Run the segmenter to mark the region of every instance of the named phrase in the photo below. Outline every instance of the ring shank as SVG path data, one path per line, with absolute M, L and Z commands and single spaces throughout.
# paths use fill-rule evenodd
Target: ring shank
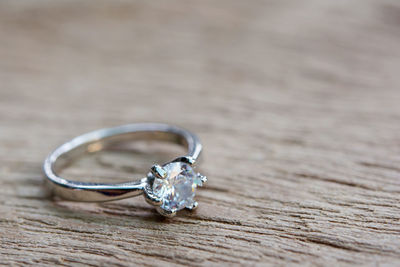
M 151 123 L 143 123 L 141 124 L 130 124 L 112 128 L 102 129 L 79 136 L 64 144 L 59 147 L 46 158 L 43 166 L 45 175 L 54 193 L 65 199 L 80 201 L 107 201 L 131 197 L 142 194 L 147 178 L 132 182 L 113 184 L 80 182 L 68 180 L 57 175 L 57 172 L 63 167 L 63 163 L 69 161 L 78 155 L 89 152 L 90 153 L 102 150 L 117 142 L 132 140 L 152 140 L 165 141 L 179 144 L 187 147 L 188 151 L 187 156 L 195 160 L 199 157 L 202 147 L 199 140 L 196 135 L 184 129 L 178 127 L 165 124 Z

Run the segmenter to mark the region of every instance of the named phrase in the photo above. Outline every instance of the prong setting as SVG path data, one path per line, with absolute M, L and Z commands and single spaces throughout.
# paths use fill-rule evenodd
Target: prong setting
M 194 201 L 191 206 L 186 207 L 186 209 L 190 210 L 191 211 L 195 211 L 193 210 L 197 209 L 198 205 L 198 202 L 196 201 Z
M 185 157 L 181 157 L 177 158 L 171 162 L 181 162 L 186 163 L 192 166 L 193 165 L 195 164 L 195 159 L 189 156 L 183 156 Z
M 147 183 L 144 188 L 145 200 L 150 204 L 156 207 L 157 211 L 162 215 L 168 217 L 172 217 L 176 215 L 177 211 L 184 209 L 190 210 L 194 210 L 198 207 L 198 203 L 194 200 L 196 188 L 201 187 L 207 180 L 206 176 L 195 172 L 193 164 L 194 162 L 193 158 L 189 157 L 181 157 L 162 166 L 156 164 L 152 166 L 147 178 Z
M 156 209 L 158 213 L 166 217 L 170 218 L 175 216 L 177 211 L 175 210 L 166 210 L 160 207 L 157 207 Z
M 159 179 L 164 179 L 166 178 L 168 174 L 160 165 L 156 164 L 151 167 L 151 172 L 154 176 L 155 177 Z
M 161 198 L 155 195 L 154 194 L 152 189 L 150 185 L 148 183 L 144 188 L 144 196 L 147 203 L 154 206 L 161 206 L 163 202 Z
M 197 173 L 197 177 L 200 179 L 201 183 L 201 185 L 199 186 L 201 186 L 205 183 L 207 182 L 207 177 L 206 176 L 199 173 Z

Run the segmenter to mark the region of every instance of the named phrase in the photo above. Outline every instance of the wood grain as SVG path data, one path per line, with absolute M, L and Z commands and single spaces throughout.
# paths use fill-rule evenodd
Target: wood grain
M 400 30 L 400 3 L 394 0 L 316 1 L 209 1 L 24 1 L 0 1 L 0 265 L 72 265 L 76 266 L 181 265 L 205 266 L 214 265 L 343 265 L 398 266 L 400 262 Z M 209 184 L 198 193 L 199 209 L 193 214 L 186 212 L 171 220 L 164 220 L 140 198 L 100 204 L 84 204 L 50 199 L 43 187 L 41 165 L 47 153 L 66 140 L 90 130 L 128 123 L 148 121 L 172 123 L 189 129 L 201 136 L 205 149 L 202 170 L 209 178 Z M 78 162 L 65 172 L 72 176 L 91 174 L 97 179 L 131 179 L 163 155 L 140 150 L 133 153 L 102 153 Z

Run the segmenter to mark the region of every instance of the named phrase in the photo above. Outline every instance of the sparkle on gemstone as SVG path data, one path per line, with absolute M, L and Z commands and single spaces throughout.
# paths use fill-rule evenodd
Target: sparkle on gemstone
M 193 206 L 195 193 L 197 186 L 201 186 L 202 184 L 201 178 L 195 173 L 193 169 L 189 164 L 181 162 L 173 162 L 167 164 L 162 167 L 167 172 L 167 176 L 165 179 L 161 179 L 155 178 L 153 185 L 153 193 L 158 197 L 162 198 L 163 202 L 161 208 L 168 211 L 177 211 L 187 207 Z

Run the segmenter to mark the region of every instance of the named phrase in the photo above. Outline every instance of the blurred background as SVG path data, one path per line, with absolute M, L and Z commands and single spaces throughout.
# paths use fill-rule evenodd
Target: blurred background
M 58 145 L 77 135 L 96 129 L 137 122 L 161 122 L 179 125 L 198 134 L 204 143 L 204 164 L 201 169 L 210 178 L 208 188 L 199 192 L 201 206 L 194 217 L 208 223 L 198 230 L 206 232 L 216 221 L 254 227 L 255 232 L 272 231 L 272 236 L 244 234 L 243 239 L 229 240 L 232 231 L 216 241 L 225 246 L 218 251 L 240 248 L 235 263 L 254 262 L 267 259 L 274 263 L 288 263 L 297 249 L 323 265 L 326 255 L 333 255 L 330 259 L 345 259 L 349 262 L 363 263 L 389 255 L 391 260 L 399 257 L 400 245 L 398 241 L 399 193 L 400 133 L 400 2 L 396 0 L 279 1 L 275 0 L 231 1 L 158 1 L 74 1 L 0 1 L 0 181 L 6 193 L 0 196 L 4 217 L 17 222 L 32 211 L 46 210 L 47 221 L 57 221 L 60 214 L 50 208 L 55 203 L 43 201 L 41 164 L 46 155 Z M 154 216 L 153 211 L 141 199 L 122 206 L 111 204 L 78 208 L 108 214 L 122 210 L 131 217 L 117 222 L 124 226 L 140 225 L 143 215 Z M 301 243 L 295 248 L 273 231 L 292 231 L 300 231 L 288 235 Z M 218 253 L 192 251 L 199 261 L 212 255 L 219 261 L 230 262 Z M 99 175 L 110 166 L 100 169 L 84 162 L 79 166 Z M 185 215 L 174 222 L 183 224 L 193 221 L 192 217 Z M 343 221 L 360 222 L 353 228 L 341 225 Z M 203 240 L 206 247 L 214 246 L 213 238 Z M 309 234 L 314 230 L 325 237 L 321 240 Z M 123 167 L 130 166 L 129 159 L 118 162 Z M 126 236 L 133 235 L 134 228 L 124 229 Z M 349 252 L 343 244 L 357 248 Z M 151 250 L 150 240 L 142 241 Z M 370 208 L 375 200 L 379 208 Z M 128 174 L 132 169 L 126 168 L 121 171 Z M 345 250 L 335 255 L 337 247 Z M 320 223 L 326 216 L 332 220 Z M 290 258 L 279 258 L 282 253 Z M 118 161 L 112 156 L 106 159 Z
M 223 156 L 240 160 L 243 155 L 265 160 L 273 149 L 275 140 L 291 143 L 322 140 L 333 146 L 348 145 L 344 140 L 357 132 L 373 143 L 378 137 L 380 148 L 391 135 L 385 129 L 396 127 L 388 118 L 399 115 L 399 18 L 400 8 L 396 1 L 368 1 L 218 1 L 174 1 L 166 3 L 162 1 L 95 1 L 1 1 L 0 7 L 0 116 L 3 153 L 15 159 L 36 159 L 36 152 L 41 157 L 62 140 L 93 129 L 133 122 L 154 121 L 176 124 L 192 129 L 200 134 L 210 147 L 219 145 L 218 152 L 209 149 L 210 157 Z M 255 139 L 259 141 L 255 146 L 243 145 Z

